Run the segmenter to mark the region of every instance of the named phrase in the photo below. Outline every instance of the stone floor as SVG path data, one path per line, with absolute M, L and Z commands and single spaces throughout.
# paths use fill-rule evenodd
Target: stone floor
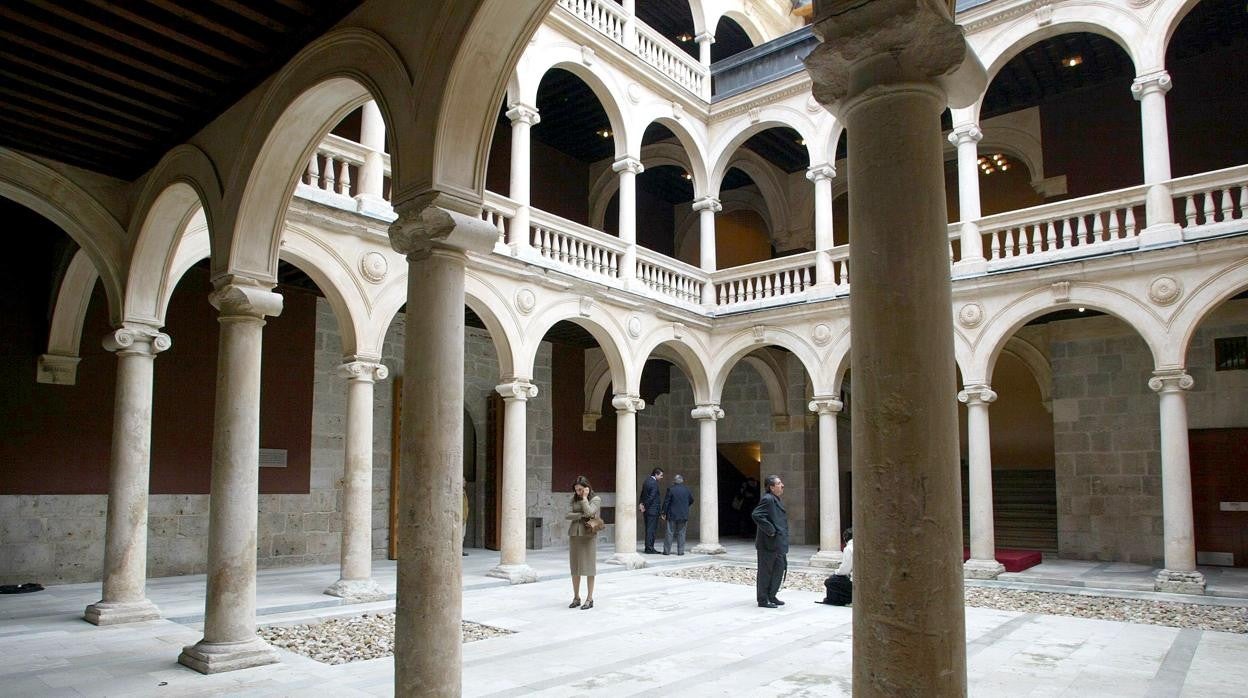
M 659 690 L 695 695 L 808 696 L 849 694 L 851 610 L 815 605 L 816 593 L 783 591 L 789 605 L 777 610 L 758 609 L 749 587 L 658 576 L 653 569 L 627 571 L 601 564 L 594 610 L 570 610 L 565 550 L 530 551 L 530 562 L 544 581 L 515 587 L 481 575 L 497 560 L 496 554 L 477 550 L 465 559 L 464 619 L 513 630 L 515 634 L 465 644 L 463 694 L 472 696 L 515 695 L 633 695 Z M 281 664 L 204 677 L 175 663 L 180 646 L 198 641 L 205 578 L 201 575 L 150 581 L 150 596 L 165 612 L 166 620 L 97 629 L 81 620 L 82 608 L 98 598 L 99 584 L 65 585 L 28 595 L 0 597 L 0 694 L 17 696 L 220 695 L 388 695 L 392 689 L 392 661 L 385 658 L 330 667 L 281 650 Z M 1243 696 L 1248 685 L 1248 635 L 969 608 L 967 612 L 968 670 L 972 695 L 1096 696 Z M 262 624 L 299 622 L 322 617 L 392 609 L 393 601 L 345 605 L 319 593 L 337 578 L 334 566 L 260 572 L 257 604 Z M 1106 575 L 1146 577 L 1149 571 L 1104 569 L 1059 561 L 1028 570 L 1045 581 L 1011 580 L 1002 584 L 1042 584 L 1057 591 L 1055 581 L 1065 578 L 1092 587 Z M 707 562 L 704 556 L 647 557 L 658 568 Z M 394 591 L 395 564 L 379 561 L 376 574 L 383 589 Z M 750 546 L 734 543 L 725 559 L 750 560 Z M 795 565 L 814 551 L 797 547 L 791 556 Z M 1248 603 L 1231 599 L 1209 599 L 1215 603 Z

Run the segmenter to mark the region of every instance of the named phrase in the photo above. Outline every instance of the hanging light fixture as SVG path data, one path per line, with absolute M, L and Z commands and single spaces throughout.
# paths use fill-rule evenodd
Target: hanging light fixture
M 611 138 L 613 134 L 609 129 L 605 128 L 601 128 L 594 133 L 599 136 L 605 139 Z

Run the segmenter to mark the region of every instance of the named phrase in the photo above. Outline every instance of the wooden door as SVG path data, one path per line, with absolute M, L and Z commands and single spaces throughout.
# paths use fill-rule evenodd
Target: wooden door
M 504 401 L 498 393 L 492 391 L 487 402 L 486 470 L 485 493 L 485 514 L 484 546 L 490 550 L 499 550 L 501 534 L 502 479 L 502 465 L 504 418 Z
M 1190 429 L 1189 436 L 1196 549 L 1205 564 L 1214 564 L 1214 560 L 1224 560 L 1226 553 L 1232 554 L 1234 567 L 1248 567 L 1248 428 Z

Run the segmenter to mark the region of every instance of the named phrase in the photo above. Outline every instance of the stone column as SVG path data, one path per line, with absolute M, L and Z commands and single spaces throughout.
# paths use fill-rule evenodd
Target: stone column
M 818 414 L 819 494 L 820 536 L 819 550 L 810 559 L 810 566 L 835 568 L 839 567 L 843 559 L 841 544 L 841 520 L 839 482 L 839 452 L 836 420 L 844 405 L 840 399 L 828 396 L 816 398 L 809 403 L 808 409 Z
M 509 196 L 517 205 L 516 213 L 509 225 L 507 241 L 514 256 L 521 257 L 527 253 L 530 247 L 531 163 L 531 127 L 541 122 L 537 108 L 517 102 L 505 113 L 511 122 L 511 157 L 509 191 Z
M 372 547 L 373 433 L 374 382 L 388 377 L 388 368 L 372 360 L 352 360 L 339 366 L 338 374 L 347 379 L 346 428 L 345 433 L 343 492 L 343 526 L 340 556 L 340 578 L 323 593 L 354 600 L 374 600 L 386 595 L 371 576 Z
M 615 161 L 611 169 L 619 174 L 619 239 L 627 247 L 619 265 L 619 275 L 627 288 L 636 275 L 636 176 L 644 171 L 644 167 L 639 159 L 631 156 L 625 156 Z
M 1157 371 L 1147 385 L 1160 396 L 1160 424 L 1164 557 L 1164 568 L 1157 575 L 1154 586 L 1157 591 L 1180 593 L 1204 594 L 1205 578 L 1196 568 L 1193 512 L 1186 400 L 1186 392 L 1194 386 L 1193 378 L 1181 370 Z
M 1171 173 L 1166 105 L 1165 95 L 1172 87 L 1171 77 L 1165 69 L 1135 78 L 1131 87 L 1132 94 L 1140 103 L 1141 113 L 1144 184 L 1149 186 L 1146 196 L 1146 219 L 1147 227 L 1140 231 L 1139 239 L 1141 247 L 1182 241 L 1182 228 L 1175 222 L 1173 206 L 1169 184 Z
M 623 41 L 625 47 L 631 50 L 635 50 L 636 46 L 636 29 L 635 0 L 622 0 L 622 7 L 626 15 Z
M 712 61 L 712 45 L 715 41 L 714 35 L 708 32 L 703 32 L 696 35 L 695 40 L 699 47 L 699 60 L 702 65 L 709 68 Z
M 503 445 L 502 492 L 500 563 L 488 572 L 488 576 L 506 579 L 515 584 L 538 581 L 538 575 L 526 562 L 525 533 L 527 442 L 526 418 L 526 400 L 537 396 L 538 388 L 527 381 L 518 379 L 497 386 L 496 390 L 505 400 Z
M 834 167 L 830 164 L 824 164 L 808 169 L 806 176 L 815 186 L 814 201 L 814 219 L 816 258 L 816 285 L 826 287 L 835 285 L 834 267 L 829 253 L 834 246 L 832 180 L 836 175 Z
M 970 558 L 963 564 L 965 578 L 982 579 L 995 579 L 1005 568 L 995 558 L 995 545 L 991 456 L 990 452 L 991 442 L 988 408 L 997 398 L 997 394 L 987 385 L 969 385 L 957 395 L 959 401 L 967 405 L 968 443 L 968 499 L 970 511 Z
M 362 106 L 360 143 L 366 148 L 363 164 L 360 168 L 360 176 L 356 198 L 358 211 L 375 215 L 389 215 L 391 210 L 389 203 L 384 199 L 384 155 L 386 135 L 385 122 L 375 101 L 370 100 Z
M 395 645 L 395 695 L 460 695 L 462 658 L 462 505 L 463 485 L 464 295 L 466 251 L 489 252 L 498 236 L 495 228 L 479 218 L 480 205 L 434 191 L 397 205 L 398 218 L 390 229 L 392 248 L 408 257 L 409 273 L 404 369 L 405 387 L 402 405 L 398 523 L 398 569 Z
M 700 269 L 708 273 L 716 271 L 716 245 L 715 214 L 722 211 L 722 205 L 718 197 L 706 196 L 693 201 L 692 209 L 699 214 L 699 235 Z M 702 303 L 708 305 L 714 305 L 716 301 L 714 284 L 709 282 L 702 287 Z
M 724 412 L 718 404 L 700 404 L 691 411 L 691 417 L 699 422 L 699 515 L 700 543 L 691 550 L 695 553 L 706 554 L 722 554 L 726 551 L 719 541 L 718 496 L 717 420 L 724 418 Z
M 637 532 L 636 437 L 636 412 L 644 409 L 646 402 L 636 395 L 618 394 L 613 397 L 612 404 L 617 412 L 615 539 L 616 552 L 606 561 L 611 564 L 619 564 L 628 569 L 635 569 L 647 566 L 644 558 L 636 552 Z
M 987 78 L 943 0 L 817 0 L 815 32 L 822 42 L 806 60 L 815 98 L 838 114 L 848 131 L 850 229 L 853 233 L 851 276 L 852 367 L 857 412 L 853 421 L 854 525 L 857 550 L 870 551 L 855 562 L 853 688 L 855 696 L 966 695 L 966 644 L 963 597 L 958 414 L 950 397 L 955 365 L 940 115 L 946 107 L 963 107 L 975 102 Z
M 207 590 L 202 641 L 184 648 L 178 662 L 204 674 L 218 673 L 278 662 L 277 653 L 255 633 L 259 442 L 262 348 L 262 331 L 266 316 L 277 316 L 282 311 L 282 297 L 271 290 L 271 285 L 243 277 L 227 276 L 215 281 L 216 289 L 208 299 L 219 311 L 219 353 L 215 397 L 208 549 Z
M 87 607 L 83 615 L 86 620 L 98 626 L 158 619 L 161 612 L 145 595 L 152 405 L 154 355 L 171 347 L 171 339 L 153 328 L 127 325 L 106 336 L 103 341 L 104 347 L 118 356 L 106 526 L 104 570 L 101 600 Z
M 960 260 L 954 264 L 954 273 L 958 275 L 980 273 L 986 270 L 986 261 L 984 257 L 982 239 L 979 232 L 978 220 L 981 216 L 978 156 L 977 145 L 984 135 L 977 123 L 956 125 L 948 137 L 949 142 L 956 146 L 958 162 L 958 183 L 960 219 Z

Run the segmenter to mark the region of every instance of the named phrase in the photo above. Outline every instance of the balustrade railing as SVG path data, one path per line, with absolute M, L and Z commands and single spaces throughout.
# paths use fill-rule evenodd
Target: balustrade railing
M 626 246 L 617 238 L 547 213 L 534 209 L 531 214 L 531 244 L 541 260 L 578 275 L 589 274 L 611 279 L 619 279 L 619 268 Z
M 362 193 L 372 194 L 380 198 L 384 196 L 384 183 L 382 192 L 361 192 L 358 183 L 362 181 L 361 170 L 365 165 L 366 159 L 372 152 L 360 143 L 331 134 L 325 137 L 310 159 L 301 181 L 309 187 L 345 197 L 353 198 Z M 389 155 L 382 153 L 383 171 L 387 180 L 390 170 L 390 160 Z
M 834 287 L 837 294 L 842 295 L 848 293 L 850 288 L 849 267 L 849 244 L 834 247 L 828 252 L 832 263 L 832 279 L 828 280 L 829 284 Z M 822 284 L 825 280 L 817 279 L 816 281 Z
M 515 202 L 503 196 L 487 191 L 484 199 L 481 219 L 495 227 L 498 232 L 498 236 L 495 248 L 507 246 L 511 222 L 515 215 L 517 206 Z
M 1248 166 L 1239 166 L 1171 180 L 1170 188 L 1176 209 L 1176 221 L 1183 229 L 1185 239 L 1192 240 L 1242 230 L 1248 225 Z
M 637 249 L 637 279 L 647 288 L 658 295 L 681 304 L 701 305 L 703 287 L 708 281 L 706 272 L 685 263 L 648 250 Z
M 709 101 L 710 97 L 710 70 L 652 28 L 632 17 L 634 29 L 631 33 L 627 31 L 630 18 L 627 12 L 611 0 L 559 0 L 558 5 L 605 36 L 637 55 L 645 63 L 654 68 L 681 87 Z
M 815 252 L 809 252 L 751 264 L 715 272 L 711 275 L 715 288 L 716 305 L 722 308 L 759 305 L 780 299 L 791 300 L 806 293 L 815 283 Z

